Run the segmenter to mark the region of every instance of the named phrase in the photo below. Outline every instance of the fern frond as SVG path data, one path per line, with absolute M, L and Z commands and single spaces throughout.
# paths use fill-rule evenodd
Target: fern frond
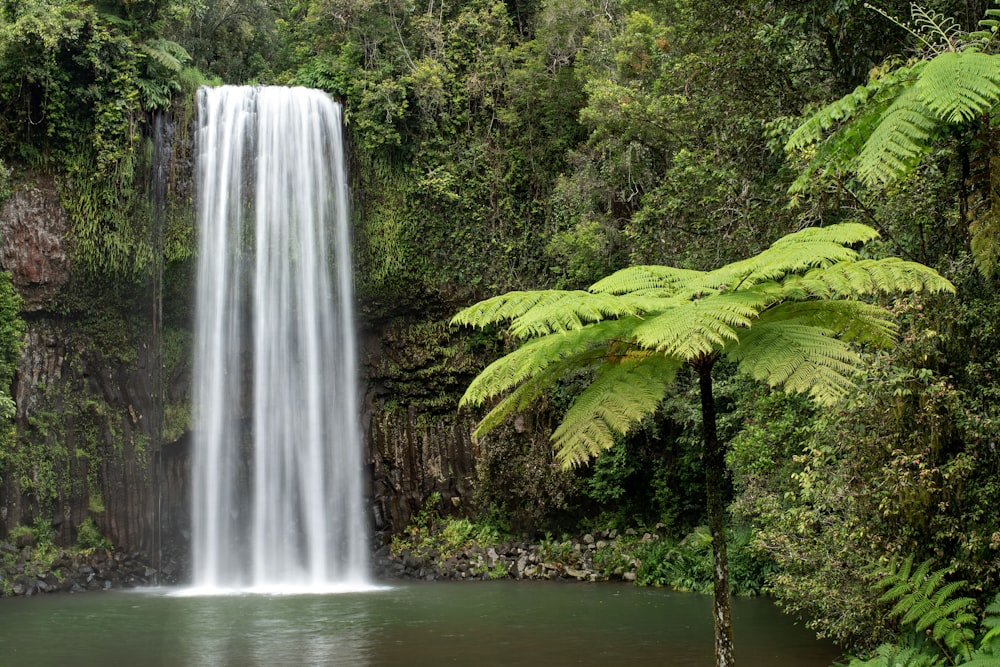
M 807 193 L 816 182 L 822 183 L 830 174 L 837 175 L 854 171 L 857 159 L 867 139 L 892 101 L 887 99 L 871 103 L 850 122 L 842 125 L 808 152 L 804 148 L 802 153 L 809 158 L 805 167 L 789 187 L 788 194 Z
M 513 291 L 481 301 L 459 312 L 451 319 L 451 323 L 479 327 L 510 321 L 510 333 L 520 338 L 527 338 L 559 331 L 578 330 L 588 323 L 635 314 L 638 310 L 631 302 L 610 294 L 594 294 L 586 291 L 537 290 L 533 291 Z
M 853 262 L 843 262 L 809 271 L 800 277 L 794 276 L 784 282 L 783 286 L 790 296 L 795 295 L 799 298 L 814 296 L 825 298 L 851 298 L 874 294 L 887 294 L 897 292 L 955 292 L 954 285 L 935 271 L 918 263 L 892 257 L 878 260 L 870 259 Z
M 987 9 L 985 12 L 986 18 L 980 20 L 978 23 L 982 29 L 969 34 L 969 39 L 977 40 L 981 43 L 974 46 L 977 48 L 984 48 L 991 41 L 995 38 L 1000 27 L 1000 10 L 996 9 Z
M 857 160 L 857 174 L 868 185 L 884 184 L 894 181 L 915 167 L 922 155 L 929 149 L 931 137 L 938 129 L 939 123 L 913 86 L 900 94 L 882 115 L 865 142 Z
M 479 406 L 488 399 L 499 395 L 533 376 L 540 374 L 553 364 L 571 358 L 581 362 L 590 355 L 597 359 L 604 355 L 609 340 L 624 336 L 634 323 L 623 320 L 610 320 L 572 332 L 558 332 L 529 341 L 514 351 L 495 361 L 488 366 L 473 380 L 460 400 L 459 406 Z
M 823 107 L 814 113 L 791 134 L 784 147 L 787 154 L 822 140 L 826 132 L 843 122 L 852 118 L 857 110 L 865 105 L 874 92 L 873 87 L 859 85 L 854 90 L 843 97 Z
M 861 358 L 847 343 L 834 337 L 823 328 L 799 324 L 788 321 L 761 321 L 741 334 L 739 343 L 726 350 L 726 357 L 736 363 L 739 372 L 790 393 L 806 393 L 819 404 L 832 405 L 849 393 L 855 386 L 851 378 L 861 364 Z
M 622 362 L 603 365 L 594 381 L 576 397 L 561 423 L 552 436 L 557 458 L 563 467 L 575 467 L 613 446 L 615 434 L 623 435 L 656 409 L 683 362 L 657 354 L 648 354 L 629 358 Z
M 508 321 L 523 314 L 539 302 L 553 293 L 562 292 L 555 290 L 536 290 L 532 291 L 513 291 L 480 301 L 460 311 L 451 318 L 451 324 L 466 325 L 479 328 Z
M 705 274 L 701 282 L 707 286 L 747 287 L 763 282 L 780 280 L 786 276 L 796 274 L 816 268 L 828 267 L 840 263 L 854 262 L 859 255 L 851 246 L 866 243 L 879 237 L 878 232 L 871 227 L 860 223 L 841 223 L 824 227 L 808 227 L 783 237 L 755 257 L 735 262 Z
M 143 42 L 139 45 L 141 50 L 152 60 L 163 68 L 171 72 L 180 72 L 185 64 L 191 60 L 190 54 L 179 44 L 163 37 Z
M 991 641 L 995 639 L 1000 641 L 1000 594 L 998 594 L 990 604 L 986 608 L 984 612 L 984 617 L 982 621 L 982 627 L 989 629 L 983 639 L 984 642 Z
M 893 644 L 882 644 L 876 650 L 875 656 L 866 661 L 855 659 L 849 663 L 847 667 L 935 667 L 940 664 L 936 657 L 928 655 L 913 647 L 903 647 Z
M 747 329 L 763 309 L 773 301 L 773 297 L 759 292 L 744 290 L 739 291 L 715 293 L 709 297 L 692 301 L 680 301 L 676 307 L 650 314 L 634 328 L 633 333 L 636 341 L 642 346 L 685 361 L 689 361 L 722 348 L 729 342 L 739 341 L 738 329 Z
M 522 314 L 513 319 L 509 328 L 510 333 L 519 338 L 526 338 L 545 335 L 556 332 L 578 330 L 591 323 L 638 314 L 639 310 L 633 301 L 613 294 L 596 294 L 584 291 L 552 292 L 547 297 L 540 300 Z
M 857 88 L 843 97 L 823 107 L 814 113 L 790 136 L 785 146 L 786 153 L 790 154 L 822 140 L 826 132 L 838 125 L 854 117 L 857 111 L 876 98 L 895 97 L 900 87 L 909 84 L 911 80 L 925 65 L 922 61 L 910 66 L 899 67 L 871 80 L 866 84 Z
M 931 111 L 936 118 L 946 123 L 961 123 L 988 112 L 1000 101 L 1000 56 L 987 54 L 977 51 L 949 51 L 938 55 L 928 62 L 914 86 L 913 90 L 925 107 Z
M 563 294 L 574 294 L 561 290 L 533 290 L 529 291 L 513 291 L 480 301 L 460 310 L 451 319 L 451 324 L 462 324 L 479 328 L 512 320 L 519 317 L 544 300 Z
M 676 288 L 704 274 L 700 271 L 665 266 L 649 265 L 640 265 L 626 268 L 618 271 L 598 281 L 589 287 L 589 291 L 593 293 L 608 293 L 612 294 L 641 293 L 648 291 L 664 291 L 664 294 L 672 294 Z
M 815 242 L 824 243 L 831 243 L 848 246 L 858 244 L 863 244 L 879 238 L 879 232 L 870 226 L 856 222 L 845 222 L 826 226 L 807 227 L 783 237 L 772 244 L 770 248 L 782 248 L 786 246 Z
M 1000 100 L 1000 56 L 990 55 L 974 50 L 940 52 L 922 68 L 912 86 L 900 93 L 878 121 L 858 157 L 857 173 L 868 185 L 883 184 L 893 181 L 914 167 L 922 154 L 926 152 L 935 133 L 944 125 L 965 122 L 992 109 Z
M 556 385 L 561 378 L 571 369 L 576 369 L 575 364 L 582 360 L 571 357 L 549 365 L 543 370 L 536 373 L 516 387 L 486 414 L 477 425 L 473 433 L 477 437 L 483 437 L 505 420 L 509 415 L 526 410 L 532 402 L 541 397 L 549 389 Z
M 956 20 L 939 12 L 933 12 L 915 3 L 911 3 L 911 13 L 919 31 L 922 35 L 936 36 L 939 42 L 943 44 L 945 49 L 954 49 L 957 41 L 961 35 L 961 29 Z M 925 39 L 925 44 L 929 41 Z
M 943 583 L 948 572 L 947 568 L 931 571 L 931 561 L 925 561 L 912 571 L 912 556 L 901 562 L 894 559 L 890 564 L 889 570 L 877 586 L 887 590 L 879 597 L 880 602 L 896 602 L 889 613 L 890 617 L 899 618 L 902 626 L 911 626 L 915 632 L 922 636 L 927 633 L 942 649 L 946 648 L 951 655 L 966 658 L 971 655 L 971 641 L 975 635 L 972 629 L 976 619 L 970 610 L 975 606 L 975 600 L 969 597 L 955 597 L 956 593 L 968 583 L 964 581 Z
M 755 327 L 770 324 L 779 325 L 785 323 L 818 328 L 828 335 L 849 343 L 865 343 L 887 348 L 895 344 L 898 327 L 891 314 L 884 308 L 877 305 L 851 300 L 807 300 L 785 302 L 762 313 Z

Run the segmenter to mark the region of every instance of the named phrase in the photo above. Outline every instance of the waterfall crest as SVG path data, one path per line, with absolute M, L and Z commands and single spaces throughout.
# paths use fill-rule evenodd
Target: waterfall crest
M 193 409 L 192 569 L 196 589 L 318 589 L 365 584 L 368 547 L 364 518 L 354 322 L 349 209 L 340 106 L 322 92 L 303 88 L 222 86 L 198 91 L 197 182 L 199 245 L 195 327 Z

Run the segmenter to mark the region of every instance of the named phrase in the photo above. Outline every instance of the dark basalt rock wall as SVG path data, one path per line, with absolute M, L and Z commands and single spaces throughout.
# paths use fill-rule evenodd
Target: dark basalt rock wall
M 68 304 L 88 301 L 74 285 L 66 211 L 60 205 L 56 180 L 42 176 L 17 190 L 0 211 L 0 268 L 9 271 L 23 299 L 26 334 L 12 392 L 16 405 L 16 445 L 0 466 L 0 538 L 18 526 L 51 524 L 58 544 L 73 544 L 80 527 L 88 518 L 121 549 L 152 556 L 161 534 L 165 540 L 182 538 L 186 528 L 174 521 L 163 522 L 165 531 L 151 529 L 159 516 L 186 515 L 186 499 L 172 492 L 172 483 L 182 487 L 186 466 L 173 452 L 183 448 L 175 443 L 161 443 L 158 434 L 160 404 L 151 371 L 158 362 L 150 344 L 152 295 L 140 286 L 124 294 L 115 314 L 87 312 Z M 173 400 L 184 401 L 184 383 L 175 386 Z

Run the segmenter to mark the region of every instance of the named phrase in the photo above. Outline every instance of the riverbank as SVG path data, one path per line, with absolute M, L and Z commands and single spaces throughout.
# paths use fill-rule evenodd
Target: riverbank
M 0 597 L 33 595 L 60 592 L 78 593 L 89 591 L 177 584 L 172 568 L 166 567 L 162 573 L 153 568 L 137 553 L 128 553 L 101 547 L 75 551 L 61 550 L 39 554 L 33 546 L 17 547 L 9 543 L 0 543 Z
M 450 540 L 447 531 L 438 531 L 424 537 L 416 536 L 395 540 L 376 551 L 373 566 L 376 577 L 391 580 L 484 580 L 488 579 L 604 581 L 635 582 L 640 575 L 645 561 L 654 552 L 662 553 L 667 547 L 664 536 L 658 530 L 641 532 L 631 528 L 627 531 L 603 530 L 557 540 L 549 538 L 537 542 L 510 540 L 487 543 L 464 540 Z
M 711 592 L 711 553 L 707 531 L 699 528 L 678 542 L 662 525 L 650 529 L 600 530 L 556 539 L 550 536 L 534 541 L 489 533 L 465 520 L 446 520 L 431 528 L 413 529 L 372 550 L 371 575 L 378 581 L 475 581 L 503 579 L 596 582 L 615 581 L 704 593 Z M 144 587 L 183 585 L 190 577 L 184 556 L 164 558 L 159 570 L 139 553 L 128 553 L 106 547 L 70 550 L 47 545 L 18 545 L 0 542 L 0 597 Z M 762 592 L 765 571 L 743 548 L 733 548 L 733 594 L 751 597 Z

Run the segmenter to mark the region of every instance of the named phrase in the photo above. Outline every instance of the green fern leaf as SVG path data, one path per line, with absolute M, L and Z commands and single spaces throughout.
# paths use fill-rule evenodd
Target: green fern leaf
M 635 339 L 641 346 L 687 361 L 712 353 L 740 339 L 737 330 L 750 327 L 755 317 L 773 301 L 773 297 L 755 291 L 718 292 L 709 297 L 692 301 L 682 301 L 676 307 L 650 314 L 634 328 Z
M 736 363 L 741 373 L 790 393 L 805 393 L 821 404 L 829 405 L 838 401 L 855 386 L 851 378 L 861 363 L 860 356 L 846 343 L 832 336 L 822 328 L 794 323 L 790 320 L 762 320 L 741 335 L 740 343 L 727 351 L 727 358 Z
M 648 291 L 654 291 L 665 296 L 672 294 L 677 287 L 704 275 L 704 272 L 665 266 L 654 266 L 640 265 L 626 268 L 618 271 L 602 279 L 590 286 L 589 291 L 595 293 L 623 294 L 628 293 L 642 293 Z
M 629 358 L 620 363 L 605 364 L 591 384 L 576 397 L 561 423 L 552 436 L 557 458 L 564 467 L 578 466 L 614 445 L 615 434 L 623 435 L 656 409 L 683 362 L 657 354 Z
M 875 656 L 866 661 L 855 659 L 849 663 L 847 667 L 936 667 L 940 662 L 933 656 L 929 656 L 912 647 L 905 648 L 892 644 L 883 644 L 876 649 Z
M 923 70 L 913 89 L 925 107 L 931 111 L 938 120 L 955 124 L 971 120 L 978 115 L 986 113 L 1000 101 L 1000 56 L 990 55 L 976 51 L 948 51 L 935 56 Z
M 846 342 L 866 343 L 885 348 L 890 347 L 896 342 L 897 324 L 888 311 L 880 306 L 852 300 L 838 300 L 832 299 L 825 301 L 810 300 L 802 301 L 789 301 L 769 309 L 762 313 L 756 327 L 769 323 L 778 324 L 787 323 L 816 328 L 826 335 L 835 337 Z
M 852 92 L 820 109 L 807 119 L 789 138 L 785 146 L 785 151 L 790 154 L 807 146 L 821 141 L 828 130 L 854 117 L 858 109 L 862 109 L 872 100 L 879 98 L 895 98 L 901 86 L 909 85 L 911 78 L 924 67 L 924 62 L 919 62 L 914 65 L 897 68 L 872 79 L 866 85 L 856 87 Z
M 549 290 L 538 290 L 534 291 L 513 291 L 481 301 L 458 312 L 451 320 L 452 324 L 466 325 L 481 328 L 490 325 L 508 321 L 522 315 L 537 304 L 551 295 L 561 293 L 561 291 Z
M 636 314 L 638 310 L 633 303 L 610 294 L 594 294 L 584 291 L 539 290 L 535 291 L 514 291 L 479 302 L 454 315 L 450 323 L 482 327 L 510 320 L 510 332 L 521 339 L 560 331 L 579 330 L 589 323 Z
M 931 138 L 941 125 L 912 86 L 898 96 L 882 115 L 865 142 L 857 160 L 857 174 L 868 185 L 884 184 L 891 182 L 913 169 L 930 146 Z
M 490 364 L 470 384 L 460 401 L 461 406 L 469 405 L 476 406 L 483 404 L 488 399 L 499 395 L 533 376 L 540 374 L 551 365 L 566 359 L 573 359 L 579 363 L 602 358 L 608 345 L 608 341 L 624 336 L 634 323 L 626 320 L 609 320 L 575 332 L 558 332 L 525 343 L 521 347 Z
M 496 405 L 481 419 L 473 433 L 475 437 L 482 437 L 486 435 L 506 419 L 511 414 L 524 411 L 548 390 L 556 385 L 564 376 L 568 369 L 575 368 L 573 364 L 580 360 L 572 357 L 549 365 L 543 370 L 536 373 L 516 387 Z
M 985 648 L 991 645 L 996 651 L 1000 655 L 1000 594 L 998 594 L 985 610 L 983 619 L 981 624 L 987 631 L 982 640 L 982 647 Z
M 139 45 L 144 54 L 161 67 L 171 72 L 177 73 L 183 69 L 184 64 L 190 61 L 191 57 L 183 47 L 177 43 L 166 39 L 160 38 L 144 42 Z
M 789 194 L 804 193 L 809 191 L 814 183 L 822 183 L 830 176 L 854 172 L 857 158 L 861 151 L 867 138 L 871 133 L 890 104 L 891 99 L 868 105 L 852 122 L 843 125 L 830 134 L 827 139 L 801 152 L 808 158 L 806 165 L 787 190 Z
M 518 317 L 513 318 L 510 327 L 510 333 L 519 338 L 526 338 L 545 335 L 556 332 L 578 330 L 589 324 L 611 318 L 617 318 L 638 314 L 639 310 L 633 301 L 611 294 L 595 294 L 584 291 L 573 292 L 551 292 Z
M 936 272 L 921 264 L 896 258 L 872 259 L 841 263 L 810 271 L 800 277 L 794 277 L 784 284 L 786 288 L 800 290 L 804 295 L 831 298 L 841 297 L 852 298 L 882 293 L 905 292 L 954 292 L 954 285 Z

